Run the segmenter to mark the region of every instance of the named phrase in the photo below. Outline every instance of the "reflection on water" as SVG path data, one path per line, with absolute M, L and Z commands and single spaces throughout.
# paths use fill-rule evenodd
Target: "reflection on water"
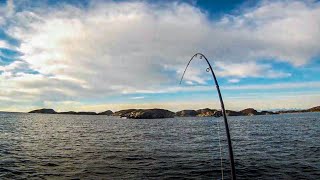
M 221 179 L 219 146 L 217 132 L 217 120 L 220 124 L 220 133 L 222 137 L 224 172 L 225 178 L 229 178 L 229 170 L 227 144 L 224 135 L 224 127 L 220 118 L 185 118 L 142 120 L 119 119 L 114 117 L 100 116 L 51 115 L 14 113 L 0 113 L 0 179 L 38 178 L 81 179 L 138 179 L 177 178 L 204 179 Z M 320 179 L 320 145 L 318 141 L 320 134 L 320 113 L 274 115 L 246 117 L 230 117 L 231 132 L 234 147 L 237 173 L 238 179 Z

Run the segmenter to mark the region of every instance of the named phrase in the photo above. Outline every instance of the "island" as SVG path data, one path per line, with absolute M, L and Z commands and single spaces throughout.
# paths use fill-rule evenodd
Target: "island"
M 77 112 L 73 111 L 61 112 L 56 112 L 54 109 L 45 108 L 39 109 L 31 111 L 28 113 L 51 114 L 58 114 L 81 115 L 97 115 L 116 116 L 124 118 L 135 119 L 159 119 L 163 118 L 184 117 L 221 117 L 222 115 L 221 110 L 207 108 L 195 110 L 182 110 L 177 112 L 173 112 L 165 109 L 160 109 L 156 108 L 150 109 L 127 109 L 114 112 L 107 110 L 99 113 L 93 112 Z M 227 116 L 247 116 L 264 115 L 268 115 L 288 113 L 293 113 L 316 112 L 320 112 L 320 106 L 316 106 L 308 109 L 300 110 L 290 110 L 274 111 L 276 112 L 270 111 L 258 111 L 253 108 L 247 108 L 240 111 L 226 110 Z
M 113 116 L 118 116 L 133 119 L 152 119 L 169 118 L 173 118 L 175 115 L 175 113 L 168 110 L 162 109 L 127 109 L 129 110 L 124 110 L 118 111 L 113 114 Z
M 43 109 L 39 109 L 28 112 L 30 113 L 47 114 L 61 114 L 78 115 L 105 115 L 109 113 L 110 115 L 110 111 L 100 112 L 102 113 L 90 112 L 83 112 L 85 111 L 77 112 L 73 111 L 61 112 L 57 112 L 53 109 L 41 108 Z M 112 115 L 112 110 L 111 113 Z
M 58 113 L 54 110 L 52 109 L 48 109 L 42 108 L 44 109 L 39 109 L 28 112 L 30 113 L 34 113 L 47 114 L 56 114 Z
M 108 111 L 101 112 L 96 114 L 99 115 L 105 115 L 109 116 L 113 114 L 114 113 L 110 110 L 106 110 Z

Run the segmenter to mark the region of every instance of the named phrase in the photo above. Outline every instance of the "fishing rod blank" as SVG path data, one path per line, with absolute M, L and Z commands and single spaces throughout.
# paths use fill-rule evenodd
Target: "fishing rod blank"
M 220 90 L 219 85 L 213 70 L 211 65 L 207 58 L 202 54 L 200 53 L 196 53 L 189 61 L 187 65 L 181 78 L 180 83 L 180 85 L 182 81 L 188 67 L 194 57 L 200 56 L 200 59 L 204 58 L 206 61 L 209 67 L 209 68 L 206 69 L 207 72 L 211 71 L 212 76 L 216 86 L 218 93 L 221 106 L 221 109 L 224 121 L 226 132 L 228 145 L 230 162 L 231 170 L 231 176 L 233 180 L 236 180 L 236 176 L 234 159 L 233 152 L 232 144 L 229 129 L 229 127 L 225 110 L 224 104 Z

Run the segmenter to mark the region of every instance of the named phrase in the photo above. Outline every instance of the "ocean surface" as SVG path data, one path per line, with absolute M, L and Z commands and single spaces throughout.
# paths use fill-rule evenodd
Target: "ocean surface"
M 0 113 L 0 179 L 168 179 L 172 178 L 181 179 L 223 179 L 230 179 L 230 170 L 224 125 L 221 118 L 185 118 L 136 120 L 105 116 L 67 115 L 51 115 L 16 113 Z M 290 114 L 243 117 L 229 117 L 229 121 L 233 143 L 236 166 L 236 172 L 238 179 L 320 179 L 320 113 L 304 113 L 302 114 Z M 220 157 L 219 134 L 221 138 L 221 155 Z

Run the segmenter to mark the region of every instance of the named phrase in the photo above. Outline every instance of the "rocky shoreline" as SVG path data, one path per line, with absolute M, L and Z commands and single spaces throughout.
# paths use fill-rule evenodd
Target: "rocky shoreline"
M 221 110 L 211 109 L 208 108 L 196 110 L 182 110 L 177 112 L 173 112 L 165 109 L 158 109 L 127 109 L 114 112 L 110 110 L 98 113 L 94 112 L 77 112 L 73 111 L 63 112 L 57 112 L 52 109 L 39 109 L 31 111 L 29 113 L 52 114 L 60 114 L 81 115 L 98 115 L 117 116 L 132 119 L 158 119 L 162 118 L 185 117 L 221 117 L 222 115 Z M 279 114 L 288 113 L 292 113 L 315 112 L 320 112 L 320 105 L 312 108 L 303 110 L 298 110 L 276 111 L 277 112 L 269 111 L 263 111 L 259 112 L 253 108 L 249 108 L 238 111 L 226 110 L 227 116 L 243 116 L 264 115 Z

